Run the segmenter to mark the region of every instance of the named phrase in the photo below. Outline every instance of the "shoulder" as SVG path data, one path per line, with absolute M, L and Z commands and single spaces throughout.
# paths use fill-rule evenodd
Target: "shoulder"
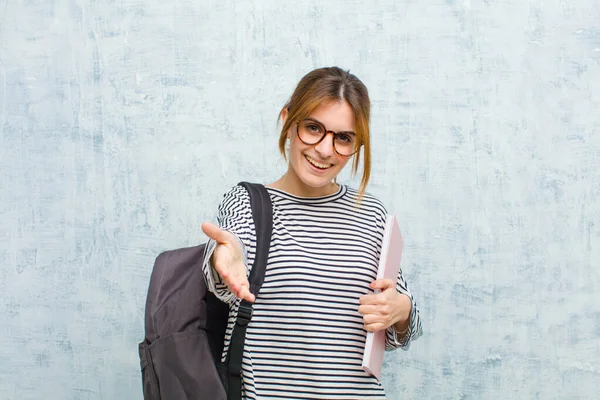
M 249 195 L 245 188 L 239 185 L 235 185 L 224 194 L 219 207 L 222 210 L 232 210 L 230 211 L 239 210 L 250 210 L 250 200 Z
M 366 220 L 364 221 L 369 224 L 379 232 L 383 232 L 385 226 L 388 213 L 386 207 L 380 199 L 368 192 L 365 192 L 361 199 L 358 190 L 348 187 L 347 188 L 347 198 L 349 202 L 353 204 L 353 207 L 356 213 Z
M 380 199 L 368 192 L 365 192 L 361 200 L 358 190 L 353 188 L 347 187 L 347 194 L 350 199 L 355 203 L 359 204 L 359 209 L 363 211 L 373 213 L 385 219 L 388 213 L 386 208 L 384 204 Z

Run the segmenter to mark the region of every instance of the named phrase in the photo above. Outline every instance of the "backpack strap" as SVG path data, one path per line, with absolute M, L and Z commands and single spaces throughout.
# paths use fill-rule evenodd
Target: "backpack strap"
M 250 292 L 257 296 L 264 281 L 270 246 L 273 225 L 272 218 L 272 206 L 270 196 L 264 185 L 242 182 L 238 184 L 248 190 L 256 233 L 256 251 L 253 265 L 249 276 Z M 242 383 L 241 374 L 243 354 L 247 326 L 253 316 L 253 304 L 243 299 L 239 306 L 237 319 L 232 334 L 227 356 L 228 373 L 227 384 L 228 400 L 242 400 Z
M 272 219 L 272 207 L 270 195 L 265 187 L 260 184 L 253 184 L 241 181 L 240 185 L 244 187 L 249 192 L 253 219 L 255 226 L 257 244 L 254 262 L 249 276 L 250 290 L 253 294 L 257 295 L 263 283 L 267 265 L 273 226 Z

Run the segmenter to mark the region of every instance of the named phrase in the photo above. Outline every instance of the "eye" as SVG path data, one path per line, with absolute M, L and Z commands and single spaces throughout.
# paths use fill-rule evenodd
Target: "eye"
M 353 141 L 353 136 L 349 134 L 345 133 L 339 133 L 338 135 L 337 133 L 336 139 L 342 142 L 347 143 L 352 143 Z
M 321 131 L 321 129 L 318 125 L 314 124 L 308 124 L 307 127 L 311 132 L 316 133 Z

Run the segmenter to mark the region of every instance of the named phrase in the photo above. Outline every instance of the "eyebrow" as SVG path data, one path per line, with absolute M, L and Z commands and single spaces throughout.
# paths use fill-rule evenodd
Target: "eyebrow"
M 327 131 L 327 129 L 325 126 L 325 124 L 318 120 L 312 117 L 307 117 L 306 120 L 310 120 L 319 124 L 323 126 Z M 343 130 L 339 131 L 333 131 L 336 133 L 340 133 L 351 134 L 355 136 L 356 136 L 356 133 L 354 131 L 350 130 Z

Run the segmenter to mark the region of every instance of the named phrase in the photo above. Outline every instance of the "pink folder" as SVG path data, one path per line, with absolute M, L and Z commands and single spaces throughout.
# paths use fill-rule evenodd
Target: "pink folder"
M 385 228 L 381 253 L 378 268 L 377 279 L 390 279 L 396 284 L 399 273 L 403 246 L 403 239 L 395 215 L 388 215 Z M 377 332 L 367 332 L 366 340 L 362 364 L 363 369 L 368 373 L 380 380 L 385 349 L 386 335 L 386 330 L 381 330 Z

